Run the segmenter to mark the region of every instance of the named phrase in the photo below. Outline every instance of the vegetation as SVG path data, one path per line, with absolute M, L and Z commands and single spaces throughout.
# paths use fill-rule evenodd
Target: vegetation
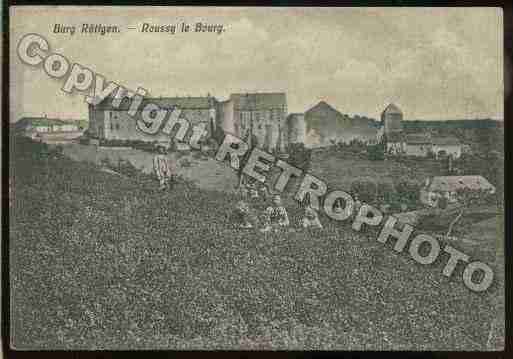
M 492 321 L 496 318 L 494 299 L 501 292 L 502 282 L 483 294 L 472 293 L 457 279 L 447 279 L 441 275 L 441 263 L 421 268 L 405 254 L 399 255 L 376 241 L 376 231 L 353 232 L 349 223 L 337 223 L 321 217 L 326 229 L 320 233 L 292 229 L 278 235 L 236 230 L 229 219 L 237 199 L 225 193 L 201 190 L 184 181 L 178 182 L 172 192 L 159 192 L 152 176 L 122 177 L 99 171 L 95 166 L 52 155 L 45 145 L 33 143 L 26 139 L 11 140 L 11 168 L 15 197 L 10 217 L 11 284 L 14 343 L 16 348 L 115 349 L 137 348 L 206 349 L 306 349 L 486 350 Z M 302 211 L 288 198 L 284 198 L 292 222 L 297 228 Z

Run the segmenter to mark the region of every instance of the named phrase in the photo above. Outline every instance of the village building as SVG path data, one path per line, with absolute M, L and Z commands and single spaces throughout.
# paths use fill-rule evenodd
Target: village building
M 429 155 L 432 150 L 432 138 L 430 133 L 420 133 L 416 134 L 409 134 L 404 137 L 404 153 L 409 156 L 426 157 Z
M 479 175 L 470 175 L 466 176 L 436 176 L 432 178 L 428 178 L 420 191 L 420 202 L 431 207 L 437 207 L 440 198 L 445 197 L 449 203 L 456 203 L 458 200 L 457 194 L 458 190 L 466 189 L 473 191 L 483 191 L 490 194 L 494 194 L 496 190 L 494 186 L 485 178 Z
M 71 120 L 66 121 L 66 120 L 48 118 L 46 117 L 24 117 L 16 122 L 16 130 L 25 132 L 26 133 L 41 133 L 64 132 L 70 132 L 77 131 L 81 130 L 83 126 L 83 122 Z
M 287 134 L 286 125 L 287 103 L 285 93 L 261 93 L 231 94 L 228 100 L 220 103 L 218 107 L 219 111 L 218 123 L 224 132 L 233 134 L 253 146 L 267 150 L 273 150 L 277 149 L 284 151 L 286 144 L 286 138 Z
M 454 158 L 460 158 L 462 154 L 463 150 L 463 146 L 458 139 L 454 137 L 449 136 L 447 137 L 434 137 L 432 140 L 432 151 L 437 158 L 444 156 L 451 156 Z
M 316 147 L 330 145 L 334 142 L 343 143 L 349 143 L 356 140 L 366 143 L 371 143 L 376 142 L 378 129 L 374 123 L 375 121 L 369 118 L 361 116 L 351 116 L 342 113 L 324 101 L 321 101 L 305 112 L 304 117 L 306 125 L 307 137 L 306 145 L 310 147 Z M 312 141 L 313 137 L 317 140 Z
M 405 152 L 405 144 L 404 137 L 402 133 L 390 133 L 386 135 L 384 133 L 382 137 L 385 144 L 385 150 L 387 154 L 395 155 L 404 154 Z
M 138 128 L 135 118 L 141 116 L 141 111 L 134 117 L 130 116 L 128 112 L 131 102 L 125 98 L 117 108 L 112 105 L 113 97 L 108 97 L 97 105 L 89 105 L 89 116 L 90 120 L 89 135 L 93 138 L 101 140 L 138 140 L 150 142 L 156 141 L 165 144 L 169 144 L 171 136 L 160 131 L 155 134 L 149 134 Z M 145 98 L 142 102 L 139 108 L 143 110 L 148 103 L 158 105 L 160 109 L 171 111 L 178 107 L 181 111 L 180 117 L 186 119 L 189 123 L 191 127 L 197 125 L 203 126 L 206 132 L 205 138 L 211 138 L 216 129 L 217 123 L 217 100 L 213 97 L 208 96 L 204 97 L 173 97 Z
M 456 138 L 452 136 L 434 136 L 430 133 L 412 133 L 408 134 L 404 133 L 402 128 L 403 114 L 401 110 L 394 104 L 389 104 L 382 113 L 381 120 L 381 127 L 377 134 L 377 140 L 385 142 L 385 149 L 387 154 L 394 155 L 402 155 L 418 157 L 426 157 L 432 155 L 438 159 L 446 156 L 450 156 L 455 159 L 460 158 L 465 146 Z
M 31 138 L 36 141 L 48 143 L 66 143 L 82 135 L 87 126 L 87 121 L 73 120 L 67 120 L 44 117 L 23 117 L 14 124 L 14 131 L 20 134 Z

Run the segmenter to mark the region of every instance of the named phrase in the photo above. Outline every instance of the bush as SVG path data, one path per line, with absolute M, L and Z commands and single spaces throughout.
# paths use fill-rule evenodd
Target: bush
M 367 154 L 369 159 L 372 160 L 384 160 L 385 156 L 384 151 L 385 153 L 384 146 L 381 144 L 377 144 L 375 145 L 371 145 L 367 146 Z

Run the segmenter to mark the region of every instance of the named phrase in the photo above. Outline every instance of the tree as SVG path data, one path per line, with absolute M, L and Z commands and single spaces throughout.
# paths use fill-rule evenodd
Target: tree
M 384 160 L 384 155 L 385 151 L 384 146 L 383 144 L 377 144 L 375 145 L 371 145 L 367 146 L 367 150 L 368 158 L 371 160 Z

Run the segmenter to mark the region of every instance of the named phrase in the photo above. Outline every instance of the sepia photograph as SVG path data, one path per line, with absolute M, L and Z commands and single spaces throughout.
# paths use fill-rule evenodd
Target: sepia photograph
M 11 350 L 180 350 L 473 351 L 503 351 L 505 347 L 504 174 L 504 96 L 503 9 L 494 7 L 340 7 L 9 6 L 8 118 L 2 122 L 9 169 L 8 239 L 9 337 Z

